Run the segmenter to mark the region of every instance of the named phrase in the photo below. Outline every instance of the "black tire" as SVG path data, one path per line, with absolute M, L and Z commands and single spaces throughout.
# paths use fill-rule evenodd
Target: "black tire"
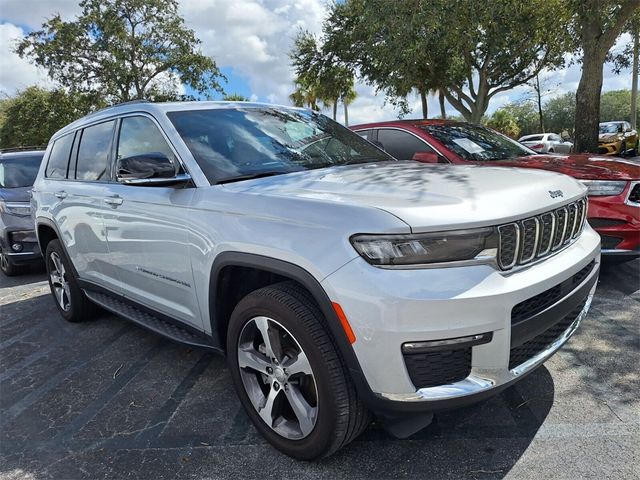
M 20 266 L 14 264 L 9 257 L 3 254 L 0 254 L 0 269 L 5 275 L 9 277 L 18 275 L 23 273 L 24 269 Z
M 81 289 L 75 276 L 74 271 L 67 257 L 59 240 L 55 239 L 50 241 L 47 246 L 45 256 L 45 262 L 50 289 L 54 298 L 54 302 L 61 316 L 70 322 L 78 322 L 90 319 L 94 317 L 98 309 L 96 305 L 89 300 Z M 68 301 L 68 306 L 65 310 L 56 295 L 52 274 L 55 268 L 54 258 L 58 258 L 64 268 L 63 279 L 68 288 L 65 293 L 65 297 Z
M 626 142 L 623 142 L 621 145 L 620 152 L 620 156 L 625 156 L 627 152 L 626 151 Z
M 554 153 L 554 151 L 552 147 L 551 149 L 549 149 L 548 153 Z
M 310 460 L 330 455 L 356 438 L 370 423 L 371 415 L 359 398 L 333 338 L 328 332 L 326 320 L 310 294 L 293 282 L 284 282 L 260 289 L 249 294 L 238 303 L 231 316 L 227 336 L 228 363 L 236 391 L 247 413 L 258 430 L 274 447 L 286 454 L 300 460 Z M 238 346 L 244 326 L 253 319 L 263 316 L 272 318 L 286 328 L 298 343 L 308 359 L 313 371 L 317 395 L 317 417 L 311 433 L 302 439 L 293 440 L 279 434 L 262 419 L 248 397 L 241 375 L 238 358 Z

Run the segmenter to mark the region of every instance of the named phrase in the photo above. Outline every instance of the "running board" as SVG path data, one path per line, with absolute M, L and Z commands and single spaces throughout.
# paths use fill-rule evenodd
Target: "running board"
M 129 320 L 151 331 L 176 342 L 195 347 L 214 351 L 218 353 L 221 351 L 218 347 L 214 346 L 210 338 L 203 333 L 195 332 L 187 328 L 163 319 L 158 316 L 146 311 L 109 294 L 88 290 L 83 290 L 87 297 L 93 302 L 105 309 Z

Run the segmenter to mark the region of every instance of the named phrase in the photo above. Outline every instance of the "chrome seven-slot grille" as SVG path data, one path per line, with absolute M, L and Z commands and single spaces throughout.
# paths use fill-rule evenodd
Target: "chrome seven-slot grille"
M 498 227 L 499 237 L 498 262 L 501 269 L 506 270 L 518 265 L 524 265 L 555 252 L 567 245 L 581 233 L 586 216 L 587 208 L 587 201 L 585 197 L 577 201 L 551 211 L 515 222 L 502 225 Z

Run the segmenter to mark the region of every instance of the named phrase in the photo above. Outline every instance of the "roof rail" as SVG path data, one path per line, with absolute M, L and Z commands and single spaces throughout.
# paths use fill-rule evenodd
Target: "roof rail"
M 85 118 L 89 118 L 92 117 L 97 114 L 102 112 L 107 111 L 113 108 L 126 105 L 144 103 L 151 103 L 149 100 L 145 99 L 135 99 L 137 100 L 133 100 L 119 103 L 108 106 L 97 110 L 86 115 L 85 114 Z
M 37 146 L 22 146 L 16 147 L 0 148 L 0 153 L 8 153 L 25 151 L 40 150 L 44 150 L 46 149 L 46 145 L 44 146 L 41 145 Z

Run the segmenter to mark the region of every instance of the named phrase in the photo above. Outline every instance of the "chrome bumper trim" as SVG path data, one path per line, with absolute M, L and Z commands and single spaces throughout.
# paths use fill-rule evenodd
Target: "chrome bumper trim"
M 576 319 L 564 333 L 546 349 L 522 364 L 511 370 L 503 369 L 486 369 L 472 368 L 471 374 L 464 380 L 450 384 L 433 387 L 423 388 L 411 393 L 377 393 L 378 396 L 386 400 L 402 402 L 424 402 L 453 399 L 475 395 L 511 382 L 541 365 L 558 350 L 562 347 L 575 332 L 589 310 L 593 297 L 595 289 L 594 285 L 581 312 Z

